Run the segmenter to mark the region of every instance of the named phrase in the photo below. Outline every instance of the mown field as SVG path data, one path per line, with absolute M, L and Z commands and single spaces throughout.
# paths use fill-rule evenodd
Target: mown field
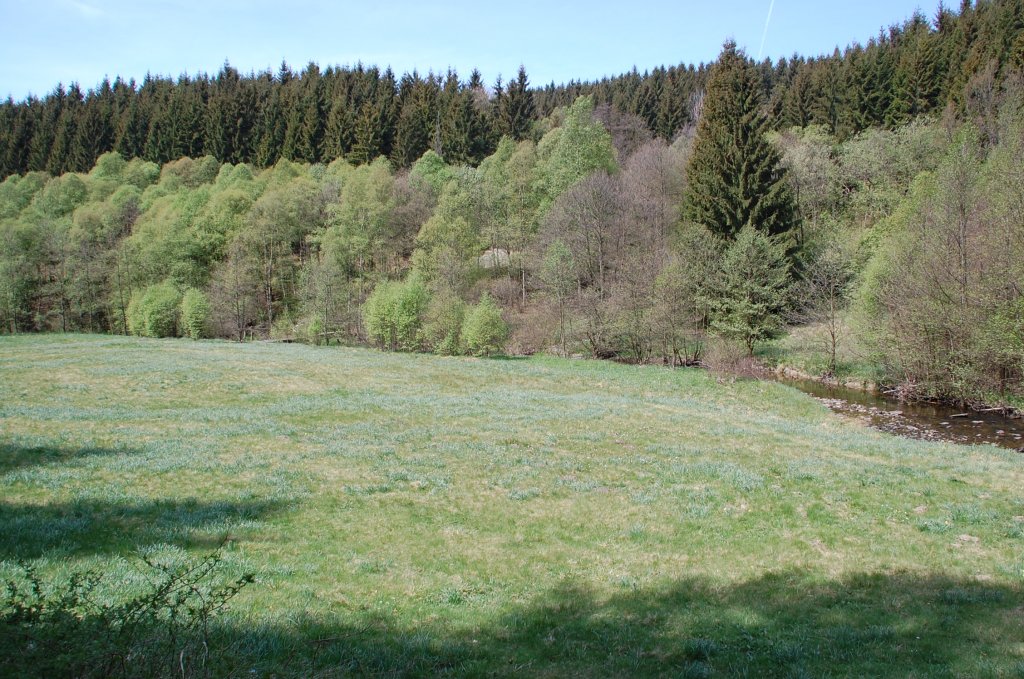
M 224 574 L 256 574 L 218 623 L 206 666 L 214 676 L 336 676 L 340 675 L 1017 677 L 1024 676 L 1024 456 L 991 447 L 963 447 L 895 439 L 843 421 L 803 394 L 774 383 L 721 384 L 701 371 L 639 368 L 589 361 L 452 359 L 338 348 L 80 336 L 0 337 L 0 576 L 16 578 L 20 561 L 54 581 L 90 567 L 102 571 L 110 598 L 139 583 L 139 554 L 203 555 L 226 539 Z M 0 649 L 0 673 L 14 652 Z

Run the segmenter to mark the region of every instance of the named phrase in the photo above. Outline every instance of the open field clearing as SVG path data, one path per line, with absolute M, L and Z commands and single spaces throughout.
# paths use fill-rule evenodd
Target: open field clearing
M 208 553 L 225 539 L 224 576 L 253 572 L 257 578 L 216 622 L 207 666 L 215 676 L 430 675 L 1024 677 L 1024 456 L 1005 450 L 895 439 L 840 419 L 809 397 L 783 385 L 753 382 L 721 384 L 702 372 L 553 359 L 481 360 L 304 346 L 55 335 L 0 337 L 0 577 L 16 577 L 20 560 L 54 581 L 90 567 L 105 573 L 106 596 L 139 583 L 139 553 L 170 559 Z M 0 650 L 0 674 L 14 651 Z

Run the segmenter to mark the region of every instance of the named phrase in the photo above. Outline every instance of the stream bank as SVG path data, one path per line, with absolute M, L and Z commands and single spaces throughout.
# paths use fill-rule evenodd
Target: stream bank
M 913 439 L 975 444 L 986 443 L 1024 452 L 1024 421 L 1017 412 L 1007 415 L 1000 409 L 985 411 L 973 411 L 946 404 L 898 400 L 881 393 L 873 383 L 825 381 L 788 368 L 764 372 L 767 378 L 792 386 L 816 398 L 835 412 L 858 420 L 878 430 Z

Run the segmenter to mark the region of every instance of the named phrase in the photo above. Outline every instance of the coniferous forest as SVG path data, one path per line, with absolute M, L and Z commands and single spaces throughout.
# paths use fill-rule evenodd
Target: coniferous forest
M 552 352 L 673 365 L 738 361 L 795 326 L 814 336 L 826 374 L 868 363 L 874 378 L 918 395 L 970 402 L 1020 399 L 1024 386 L 1024 1 L 982 0 L 907 21 L 830 55 L 756 62 L 730 42 L 713 64 L 660 67 L 601 80 L 537 86 L 523 68 L 508 82 L 485 83 L 479 73 L 403 74 L 360 65 L 242 74 L 227 64 L 216 74 L 99 83 L 94 89 L 59 85 L 44 98 L 0 104 L 0 313 L 3 332 L 74 331 L 375 344 L 386 349 L 461 354 Z

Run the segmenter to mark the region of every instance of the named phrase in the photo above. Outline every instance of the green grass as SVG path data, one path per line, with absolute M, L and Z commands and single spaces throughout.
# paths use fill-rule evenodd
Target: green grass
M 203 554 L 228 535 L 227 569 L 256 572 L 258 582 L 241 593 L 215 633 L 214 673 L 242 676 L 426 675 L 1024 677 L 1024 457 L 992 447 L 962 447 L 897 439 L 848 423 L 790 387 L 745 381 L 722 385 L 703 373 L 542 358 L 507 361 L 385 354 L 367 350 L 84 336 L 0 337 L 0 576 L 9 576 L 21 559 L 54 579 L 78 569 L 98 568 L 127 587 L 137 575 L 138 551 Z
M 757 349 L 757 357 L 770 367 L 782 366 L 802 372 L 811 378 L 816 378 L 830 373 L 829 360 L 825 340 L 827 334 L 820 325 L 790 327 L 786 334 L 779 338 L 762 344 Z M 842 382 L 861 384 L 876 384 L 884 378 L 882 368 L 871 361 L 868 351 L 859 344 L 852 331 L 844 325 L 836 353 L 835 378 Z

